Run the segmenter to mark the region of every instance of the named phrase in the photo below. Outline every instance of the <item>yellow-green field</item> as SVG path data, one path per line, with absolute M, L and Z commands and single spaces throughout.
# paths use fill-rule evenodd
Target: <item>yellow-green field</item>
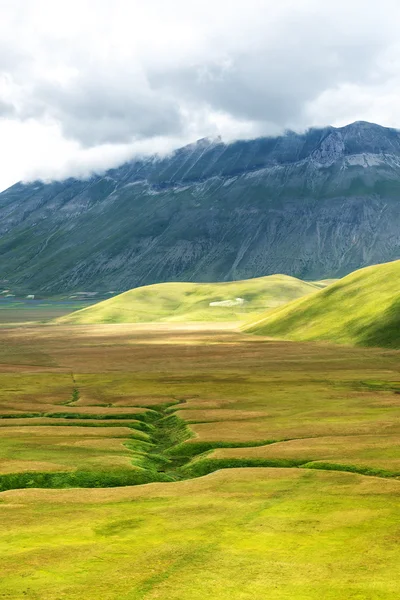
M 399 533 L 400 481 L 400 351 L 275 340 L 241 333 L 227 323 L 208 325 L 161 324 L 145 325 L 54 325 L 2 329 L 0 349 L 0 577 L 0 599 L 187 600 L 259 600 L 397 600 L 400 572 Z
M 399 524 L 399 482 L 345 473 L 263 468 L 223 470 L 203 478 L 180 482 L 104 490 L 19 490 L 2 494 L 0 540 L 2 551 L 0 594 L 2 598 L 128 600 L 205 600 L 253 600 L 267 598 L 275 600 L 397 600 L 400 566 L 398 546 Z

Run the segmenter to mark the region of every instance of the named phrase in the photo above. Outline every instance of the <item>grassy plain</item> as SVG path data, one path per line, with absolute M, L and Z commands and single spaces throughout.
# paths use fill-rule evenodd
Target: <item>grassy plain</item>
M 356 271 L 308 298 L 301 298 L 258 317 L 243 327 L 247 332 L 295 340 L 327 340 L 339 343 L 386 347 L 400 348 L 400 260 L 372 266 Z
M 397 600 L 400 571 L 398 511 L 400 506 L 400 351 L 282 341 L 240 333 L 227 323 L 194 325 L 176 324 L 12 327 L 2 329 L 0 354 L 0 477 L 0 598 L 133 600 L 182 599 L 287 600 Z
M 397 600 L 400 565 L 398 550 L 399 525 L 398 520 L 400 482 L 349 474 L 277 468 L 225 470 L 194 480 L 134 487 L 96 490 L 20 490 L 2 493 L 0 547 L 2 551 L 0 593 L 3 599 L 32 598 L 43 600 L 69 599 L 134 600 L 204 600 L 253 600 L 263 598 L 278 600 Z

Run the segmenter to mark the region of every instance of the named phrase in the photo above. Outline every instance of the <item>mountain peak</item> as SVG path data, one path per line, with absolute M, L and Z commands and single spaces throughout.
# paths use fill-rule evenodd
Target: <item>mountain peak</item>
M 361 129 L 374 128 L 386 128 L 383 126 L 370 122 L 362 120 L 357 120 L 345 126 L 347 128 Z
M 371 122 L 359 120 L 335 129 L 342 131 L 353 132 L 353 133 L 360 132 L 364 133 L 377 132 L 395 132 L 400 131 L 395 128 L 388 127 L 378 124 Z

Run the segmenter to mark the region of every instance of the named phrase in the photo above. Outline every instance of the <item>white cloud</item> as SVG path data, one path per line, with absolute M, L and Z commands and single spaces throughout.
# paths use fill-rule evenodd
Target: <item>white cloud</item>
M 340 125 L 359 119 L 400 127 L 400 48 L 397 29 L 400 15 L 398 0 L 325 0 L 173 0 L 0 0 L 0 190 L 18 179 L 80 177 L 116 165 L 136 154 L 164 152 L 200 137 L 221 135 L 225 140 L 278 133 L 287 128 L 304 129 L 309 126 Z

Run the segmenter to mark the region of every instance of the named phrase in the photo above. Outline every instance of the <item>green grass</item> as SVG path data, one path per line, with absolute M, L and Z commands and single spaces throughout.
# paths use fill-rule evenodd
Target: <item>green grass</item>
M 400 565 L 398 558 L 398 522 L 400 479 L 400 437 L 399 352 L 381 349 L 269 340 L 228 329 L 226 325 L 117 325 L 58 325 L 3 329 L 4 361 L 0 363 L 0 597 L 15 600 L 53 600 L 64 599 L 139 600 L 171 599 L 250 600 L 261 598 L 276 600 L 397 600 Z M 36 362 L 35 355 L 48 357 Z
M 253 279 L 222 283 L 165 283 L 136 288 L 90 307 L 60 318 L 57 322 L 76 324 L 153 322 L 168 321 L 172 322 L 209 321 L 233 321 L 246 318 L 251 313 L 259 313 L 316 291 L 326 284 L 307 282 L 285 275 L 274 275 Z M 210 302 L 217 302 L 244 298 L 245 304 L 231 307 L 209 306 Z
M 246 324 L 243 328 L 246 332 L 295 340 L 327 340 L 339 343 L 367 346 L 379 346 L 393 348 L 400 348 L 400 261 L 392 262 L 365 268 L 357 271 L 312 296 L 292 302 Z
M 206 477 L 177 483 L 164 483 L 113 489 L 15 490 L 1 494 L 0 515 L 0 548 L 2 552 L 0 594 L 6 599 L 77 600 L 145 600 L 168 599 L 250 600 L 263 598 L 281 600 L 397 600 L 400 569 L 398 550 L 398 518 L 400 482 L 348 473 L 283 468 L 226 469 Z
M 15 489 L 40 488 L 53 488 L 57 489 L 70 488 L 96 488 L 117 487 L 137 485 L 148 483 L 155 481 L 169 481 L 168 477 L 158 473 L 156 477 L 148 470 L 138 468 L 136 469 L 114 469 L 113 471 L 79 470 L 72 472 L 38 472 L 16 473 L 6 474 L 0 475 L 0 492 Z

